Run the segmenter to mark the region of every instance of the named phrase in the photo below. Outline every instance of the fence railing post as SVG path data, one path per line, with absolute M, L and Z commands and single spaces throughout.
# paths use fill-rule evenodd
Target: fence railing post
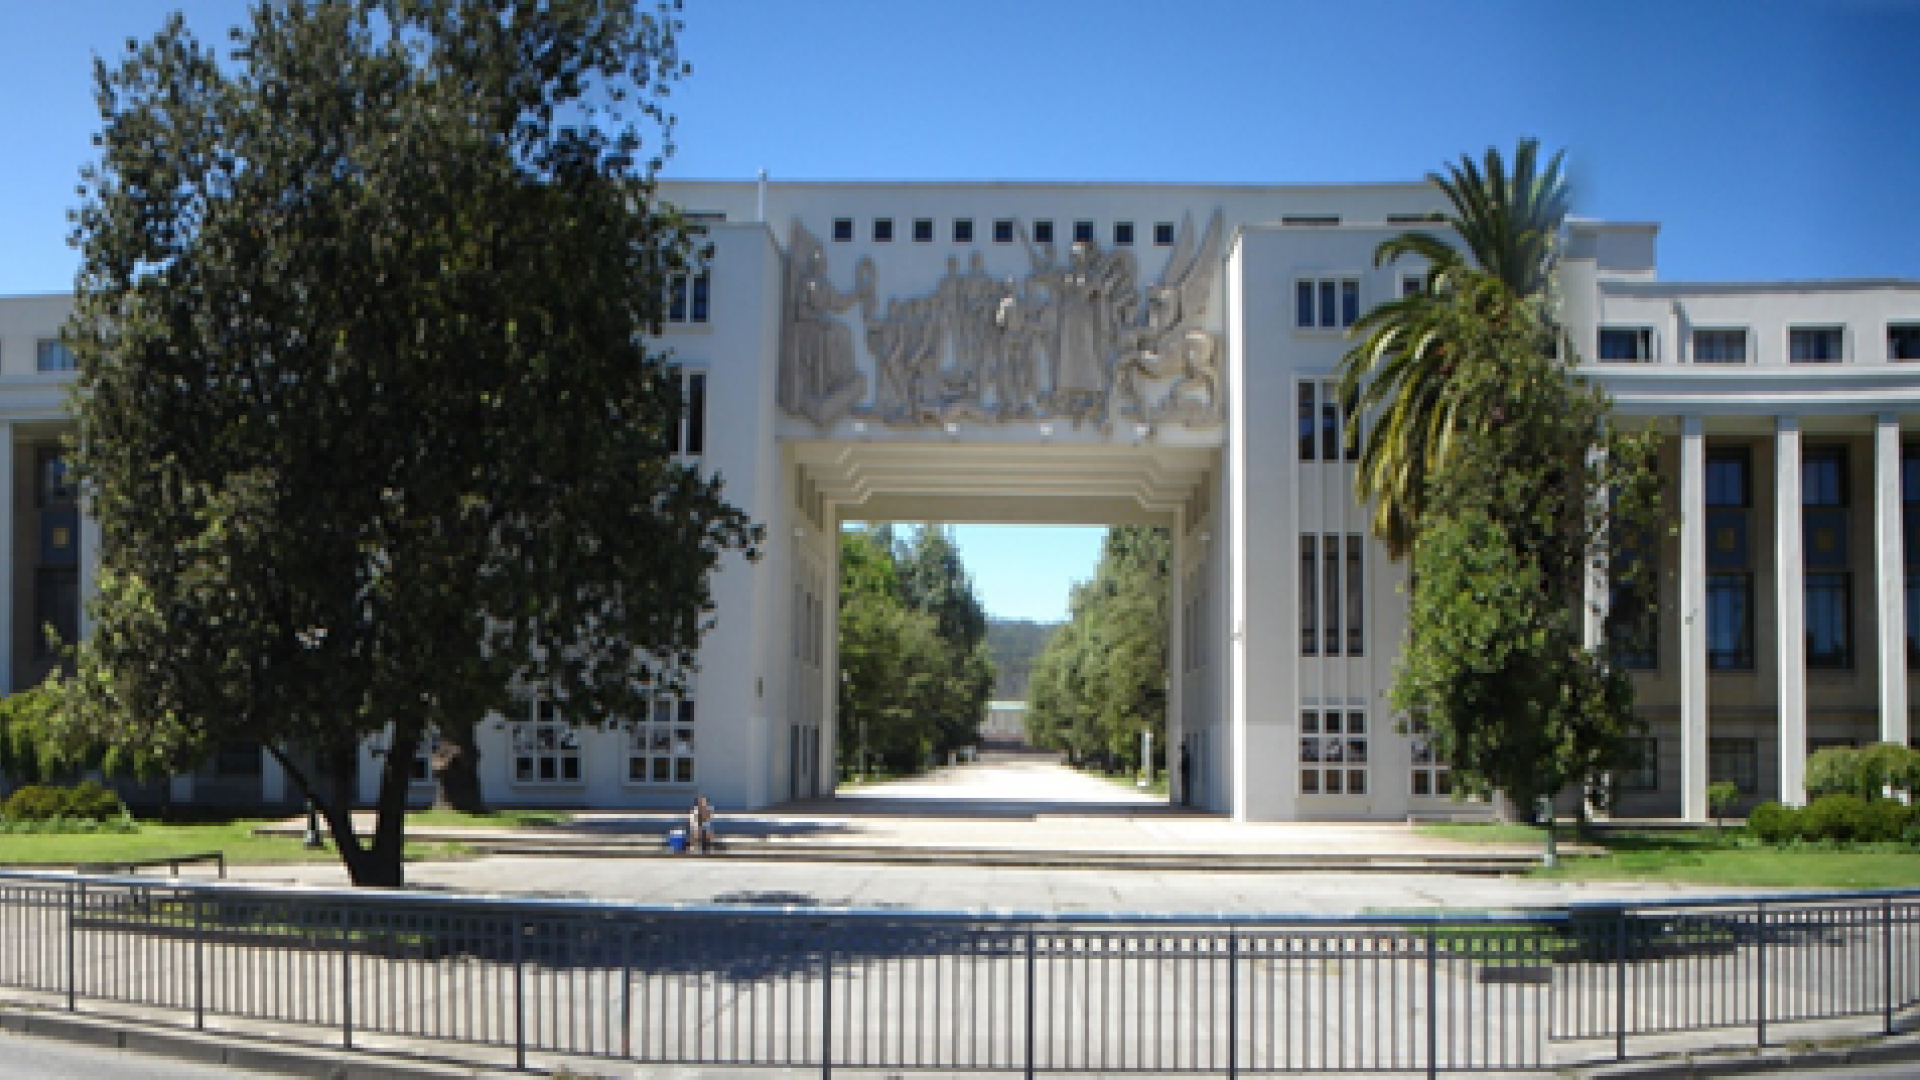
M 1236 926 L 1229 925 L 1227 929 L 1227 976 L 1228 982 L 1227 1005 L 1227 1076 L 1232 1080 L 1238 1077 L 1238 935 Z
M 1762 1048 L 1766 1046 L 1768 997 L 1766 990 L 1768 938 L 1767 906 L 1759 902 L 1756 906 L 1756 929 L 1758 938 L 1755 982 L 1756 1008 L 1757 1046 Z
M 66 950 L 66 995 L 68 1011 L 77 1011 L 77 925 L 78 913 L 84 906 L 85 881 L 71 883 L 66 892 L 67 903 Z
M 1615 1001 L 1616 1047 L 1616 1060 L 1625 1060 L 1627 1055 L 1628 1008 L 1628 958 L 1631 945 L 1629 937 L 1630 925 L 1627 909 L 1623 905 L 1618 911 L 1616 923 Z
M 1426 1021 L 1426 1075 L 1432 1080 L 1439 1074 L 1438 1049 L 1438 966 L 1437 935 L 1435 926 L 1429 922 L 1426 928 L 1426 994 L 1427 998 Z
M 1026 952 L 1025 961 L 1025 975 L 1026 987 L 1024 1011 L 1025 1015 L 1025 1059 L 1024 1076 L 1029 1080 L 1035 1075 L 1037 1008 L 1036 998 L 1037 978 L 1036 940 L 1033 927 L 1030 923 L 1026 928 L 1025 939 Z
M 203 908 L 204 898 L 197 889 L 192 894 L 193 928 L 193 962 L 194 1030 L 203 1030 L 205 1014 L 205 969 L 204 952 L 206 931 Z
M 823 1078 L 831 1078 L 833 1056 L 832 983 L 831 976 L 833 960 L 833 926 L 825 923 L 822 927 L 821 960 L 822 1020 L 821 1043 L 822 1048 L 821 1063 L 821 1074 Z
M 515 1069 L 523 1072 L 526 1068 L 526 1037 L 527 1003 L 525 985 L 524 955 L 527 924 L 516 914 L 509 919 L 513 937 L 512 949 L 515 1009 Z
M 1894 1035 L 1895 992 L 1894 983 L 1892 897 L 1882 899 L 1882 940 L 1883 1034 Z

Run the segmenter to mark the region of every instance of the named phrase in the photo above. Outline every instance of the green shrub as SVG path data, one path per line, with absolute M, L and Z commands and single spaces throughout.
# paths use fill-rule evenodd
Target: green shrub
M 1803 811 L 1801 821 L 1801 834 L 1804 839 L 1849 842 L 1861 839 L 1868 827 L 1868 801 L 1851 793 L 1824 796 L 1816 800 Z
M 1910 807 L 1896 800 L 1882 798 L 1869 801 L 1866 807 L 1862 833 L 1859 839 L 1866 842 L 1891 842 L 1903 840 L 1914 817 Z
M 1747 829 L 1764 843 L 1773 844 L 1787 843 L 1800 837 L 1802 811 L 1772 800 L 1757 805 L 1747 816 Z
M 12 823 L 62 820 L 91 821 L 95 822 L 119 820 L 126 817 L 125 807 L 117 795 L 96 782 L 87 781 L 73 788 L 62 788 L 48 785 L 29 785 L 14 792 L 0 807 L 0 817 Z

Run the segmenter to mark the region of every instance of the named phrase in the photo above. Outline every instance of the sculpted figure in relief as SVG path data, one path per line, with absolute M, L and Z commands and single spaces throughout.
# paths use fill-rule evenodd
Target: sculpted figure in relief
M 850 292 L 839 292 L 830 280 L 824 248 L 819 240 L 796 220 L 791 229 L 788 257 L 787 303 L 788 307 L 787 332 L 780 373 L 780 403 L 788 410 L 805 416 L 823 426 L 837 421 L 866 396 L 867 381 L 856 362 L 851 332 L 837 317 L 857 302 L 870 306 L 874 293 L 875 270 L 870 259 L 862 259 L 856 270 L 856 288 Z

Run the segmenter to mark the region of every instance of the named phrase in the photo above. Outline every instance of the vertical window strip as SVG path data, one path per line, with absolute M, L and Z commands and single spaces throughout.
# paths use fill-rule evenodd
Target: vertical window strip
M 1304 533 L 1300 538 L 1301 550 L 1300 591 L 1301 641 L 1303 654 L 1311 656 L 1319 654 L 1319 618 L 1317 537 Z
M 1342 654 L 1340 570 L 1340 539 L 1338 535 L 1326 535 L 1323 540 L 1322 554 L 1323 570 L 1324 651 L 1326 656 L 1338 656 Z
M 1364 573 L 1362 547 L 1363 537 L 1358 534 L 1348 534 L 1346 538 L 1346 557 L 1345 581 L 1347 636 L 1347 656 L 1364 656 Z

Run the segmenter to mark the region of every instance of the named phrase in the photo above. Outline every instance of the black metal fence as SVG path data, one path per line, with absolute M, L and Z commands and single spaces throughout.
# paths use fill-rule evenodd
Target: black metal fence
M 201 1029 L 269 1022 L 277 1032 L 349 1046 L 485 1046 L 484 1061 L 524 1068 L 534 1054 L 687 1065 L 941 1072 L 1218 1074 L 1438 1072 L 1540 1069 L 1661 1049 L 1678 1033 L 1694 1048 L 1783 1041 L 1802 1022 L 1852 1019 L 1849 1032 L 1893 1031 L 1898 1014 L 1920 1001 L 1920 892 L 1872 892 L 1520 910 L 1323 917 L 1089 915 L 624 904 L 298 889 L 19 872 L 0 874 L 0 985 L 69 1009 L 168 1017 Z

